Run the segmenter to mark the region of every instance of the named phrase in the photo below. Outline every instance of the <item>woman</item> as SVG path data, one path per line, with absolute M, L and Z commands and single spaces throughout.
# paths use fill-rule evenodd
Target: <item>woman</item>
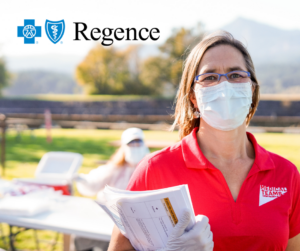
M 121 141 L 121 146 L 112 157 L 108 163 L 90 171 L 89 174 L 81 174 L 77 175 L 75 179 L 77 183 L 77 188 L 80 193 L 85 196 L 93 196 L 97 194 L 97 198 L 101 197 L 102 191 L 106 185 L 121 189 L 125 189 L 127 186 L 130 178 L 138 163 L 149 153 L 149 149 L 147 147 L 144 143 L 144 135 L 142 130 L 138 128 L 130 128 L 125 130 L 122 134 Z
M 174 126 L 179 126 L 180 142 L 172 146 L 152 154 L 140 163 L 129 182 L 127 190 L 151 190 L 184 184 L 188 184 L 195 213 L 207 216 L 198 220 L 191 231 L 181 231 L 177 238 L 170 238 L 166 250 L 256 250 L 280 250 L 297 251 L 300 246 L 300 177 L 297 168 L 289 161 L 264 149 L 258 145 L 253 135 L 245 131 L 257 108 L 259 99 L 259 87 L 251 58 L 246 48 L 229 33 L 221 32 L 205 37 L 191 52 L 187 59 L 177 97 Z M 134 250 L 129 242 L 115 227 L 112 237 L 109 251 Z M 179 221 L 182 227 L 188 225 L 189 217 L 182 217 Z M 212 234 L 206 234 L 210 226 Z
M 138 128 L 129 128 L 122 133 L 121 142 L 121 146 L 111 158 L 107 165 L 101 166 L 89 172 L 89 174 L 78 174 L 74 179 L 76 182 L 79 193 L 85 196 L 95 196 L 97 193 L 97 198 L 101 200 L 102 191 L 106 185 L 121 189 L 125 189 L 127 186 L 130 178 L 138 163 L 149 153 L 149 149 L 144 143 L 144 135 L 142 130 Z M 95 240 L 79 237 L 75 237 L 74 243 L 75 241 L 76 250 L 79 251 L 86 250 L 84 251 L 92 250 L 93 247 L 97 247 L 102 250 L 107 250 L 108 242 Z

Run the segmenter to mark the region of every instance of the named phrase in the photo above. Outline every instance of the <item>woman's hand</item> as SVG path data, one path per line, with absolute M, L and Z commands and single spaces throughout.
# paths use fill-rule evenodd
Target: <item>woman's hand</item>
M 166 248 L 158 250 L 161 251 L 212 251 L 214 246 L 213 240 L 212 239 L 213 235 L 210 230 L 210 226 L 208 222 L 209 221 L 207 217 L 203 215 L 196 215 L 196 224 L 188 231 L 184 231 L 189 224 L 190 220 L 190 214 L 187 210 L 180 219 L 176 225 L 171 236 L 169 238 Z

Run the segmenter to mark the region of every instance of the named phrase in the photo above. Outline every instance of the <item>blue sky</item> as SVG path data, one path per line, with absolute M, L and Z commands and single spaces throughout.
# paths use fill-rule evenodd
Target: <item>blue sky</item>
M 102 28 L 109 27 L 114 28 L 121 27 L 125 28 L 130 27 L 140 28 L 145 27 L 158 27 L 161 32 L 161 37 L 156 43 L 161 43 L 168 37 L 173 27 L 193 27 L 198 22 L 202 22 L 207 30 L 217 29 L 229 23 L 238 17 L 243 17 L 284 29 L 300 29 L 300 17 L 299 13 L 300 5 L 300 1 L 284 0 L 286 1 L 253 0 L 249 1 L 235 0 L 222 1 L 210 0 L 118 0 L 53 0 L 49 1 L 33 0 L 0 0 L 0 53 L 5 56 L 20 55 L 36 55 L 56 53 L 57 54 L 68 54 L 85 55 L 95 42 L 87 41 L 74 42 L 74 26 L 73 22 L 84 22 L 88 25 L 89 29 L 96 27 Z M 36 19 L 36 25 L 41 25 L 43 30 L 42 38 L 37 39 L 38 44 L 32 45 L 24 45 L 23 39 L 17 37 L 17 26 L 22 26 L 25 19 Z M 46 19 L 54 21 L 64 19 L 66 23 L 66 31 L 61 44 L 52 44 L 48 39 L 44 31 L 44 24 Z

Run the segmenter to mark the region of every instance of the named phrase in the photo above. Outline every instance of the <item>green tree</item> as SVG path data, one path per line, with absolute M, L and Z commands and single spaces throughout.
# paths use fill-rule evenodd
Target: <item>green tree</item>
M 154 85 L 160 93 L 164 92 L 164 85 L 171 85 L 174 91 L 176 90 L 180 82 L 181 77 L 183 69 L 183 65 L 184 61 L 193 47 L 202 39 L 203 35 L 203 30 L 200 24 L 194 29 L 188 29 L 182 28 L 178 29 L 174 29 L 170 37 L 166 40 L 164 44 L 159 47 L 161 54 L 155 57 L 152 57 L 145 60 L 141 68 L 141 80 L 145 85 L 149 86 Z
M 144 61 L 141 66 L 140 78 L 143 85 L 147 87 L 150 91 L 153 94 L 159 95 L 164 93 L 164 85 L 162 84 L 168 82 L 169 78 L 168 73 L 170 66 L 168 61 L 160 56 L 153 56 L 155 57 L 150 57 L 144 60 Z
M 0 58 L 0 95 L 2 95 L 2 92 L 3 88 L 9 85 L 10 75 L 6 67 L 6 65 L 4 59 Z
M 90 51 L 83 61 L 76 67 L 76 79 L 85 89 L 87 93 L 92 94 L 146 94 L 148 90 L 139 80 L 139 67 L 138 46 L 130 46 L 123 50 L 116 50 L 113 46 L 106 48 L 99 44 L 92 49 Z
M 140 48 L 139 46 L 130 46 L 123 50 L 118 50 L 111 46 L 107 48 L 99 44 L 92 48 L 86 57 L 76 68 L 76 79 L 78 83 L 84 87 L 87 93 L 92 94 L 132 94 L 165 95 L 171 92 L 173 96 L 179 84 L 182 73 L 183 64 L 189 52 L 201 39 L 203 35 L 202 26 L 198 25 L 195 29 L 188 29 L 182 28 L 178 29 L 174 29 L 171 35 L 159 49 L 161 53 L 157 56 L 149 57 L 142 61 L 140 61 L 138 52 Z

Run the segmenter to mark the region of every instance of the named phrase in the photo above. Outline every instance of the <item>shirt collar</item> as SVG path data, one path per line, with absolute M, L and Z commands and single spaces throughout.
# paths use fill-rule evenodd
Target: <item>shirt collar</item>
M 254 165 L 256 165 L 261 171 L 274 169 L 275 167 L 275 165 L 269 152 L 258 144 L 254 136 L 254 135 L 249 132 L 247 132 L 248 139 L 252 142 L 253 148 L 254 146 L 255 156 Z
M 198 144 L 197 135 L 198 128 L 196 126 L 190 134 L 183 138 L 181 143 L 183 156 L 185 163 L 188 168 L 200 169 L 215 168 L 206 158 L 203 154 Z M 274 163 L 268 151 L 267 151 L 258 144 L 255 138 L 251 133 L 247 132 L 247 136 L 252 143 L 255 153 L 255 158 L 254 163 L 251 169 L 251 173 L 258 171 L 262 171 L 267 170 L 274 169 L 275 167 Z

